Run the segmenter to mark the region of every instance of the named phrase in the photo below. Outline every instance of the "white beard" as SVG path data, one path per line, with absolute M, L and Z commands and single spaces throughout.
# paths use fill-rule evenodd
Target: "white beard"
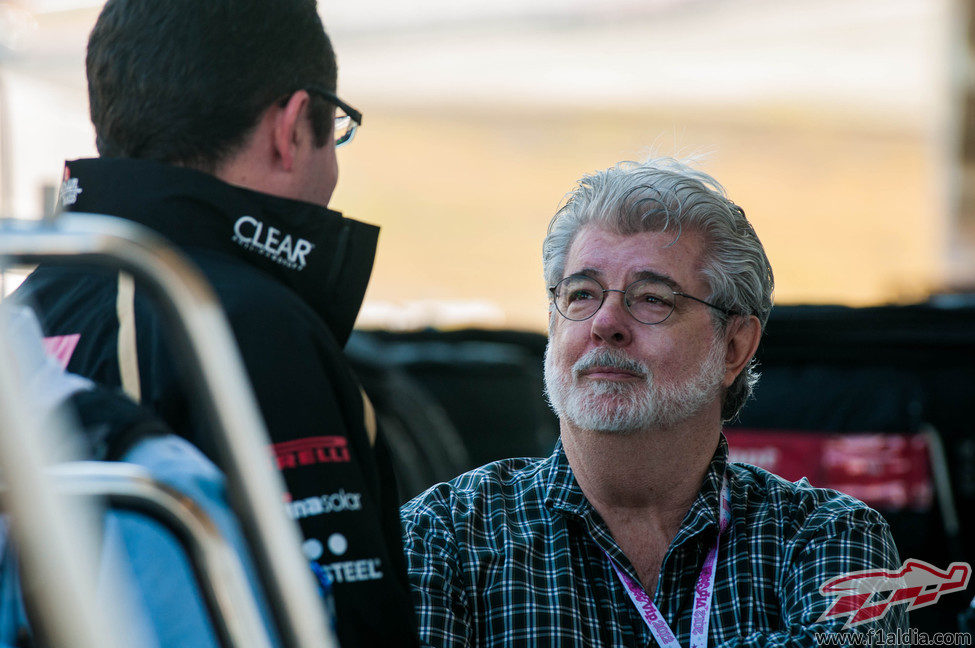
M 643 429 L 671 427 L 693 416 L 718 396 L 724 373 L 725 348 L 716 340 L 696 376 L 682 383 L 665 384 L 654 380 L 649 367 L 619 350 L 611 348 L 593 349 L 577 361 L 570 372 L 560 370 L 557 366 L 550 339 L 545 352 L 544 373 L 546 392 L 550 405 L 560 419 L 566 419 L 581 429 L 622 434 L 632 433 Z M 640 374 L 646 378 L 643 382 L 628 381 L 588 380 L 584 383 L 579 382 L 580 373 L 594 366 L 614 367 Z

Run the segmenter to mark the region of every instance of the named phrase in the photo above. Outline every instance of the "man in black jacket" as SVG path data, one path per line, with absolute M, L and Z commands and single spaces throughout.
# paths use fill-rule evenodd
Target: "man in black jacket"
M 362 116 L 336 96 L 336 59 L 312 0 L 108 0 L 91 35 L 87 58 L 90 104 L 100 158 L 67 162 L 61 196 L 63 209 L 108 214 L 132 220 L 160 232 L 193 259 L 209 279 L 229 317 L 289 491 L 288 511 L 301 525 L 306 556 L 322 565 L 333 581 L 340 641 L 349 646 L 415 645 L 417 641 L 402 552 L 395 485 L 387 449 L 371 409 L 342 355 L 371 272 L 379 228 L 345 218 L 326 208 L 337 179 L 336 146 L 349 141 Z M 58 337 L 69 370 L 124 391 L 159 414 L 175 430 L 217 460 L 211 438 L 180 384 L 174 351 L 153 306 L 126 274 L 40 267 L 18 291 L 37 308 L 46 336 Z

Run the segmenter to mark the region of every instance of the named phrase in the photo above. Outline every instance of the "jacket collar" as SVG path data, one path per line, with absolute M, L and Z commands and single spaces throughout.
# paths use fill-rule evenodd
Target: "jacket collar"
M 154 229 L 182 249 L 206 249 L 236 258 L 268 273 L 294 291 L 324 319 L 339 344 L 344 345 L 352 331 L 373 266 L 379 227 L 344 218 L 340 213 L 315 205 L 274 196 L 231 185 L 203 172 L 147 160 L 102 158 L 67 162 L 61 193 L 61 206 L 68 211 L 108 214 L 130 220 Z

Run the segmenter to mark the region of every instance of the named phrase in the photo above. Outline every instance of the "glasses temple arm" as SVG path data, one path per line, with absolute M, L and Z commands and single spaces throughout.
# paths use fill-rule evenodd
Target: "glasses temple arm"
M 698 302 L 715 309 L 729 316 L 738 314 L 737 312 L 717 305 L 704 300 L 682 292 L 674 291 L 674 294 L 683 297 L 691 299 Z

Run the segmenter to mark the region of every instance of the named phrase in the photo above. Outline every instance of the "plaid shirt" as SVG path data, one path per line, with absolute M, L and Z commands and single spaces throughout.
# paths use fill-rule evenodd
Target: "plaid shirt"
M 587 646 L 653 646 L 657 644 L 607 560 L 604 550 L 638 583 L 640 579 L 601 518 L 581 492 L 559 442 L 552 456 L 543 460 L 511 459 L 493 463 L 429 489 L 402 507 L 408 568 L 423 642 L 433 646 Z M 794 484 L 753 466 L 727 462 L 728 443 L 722 438 L 701 489 L 665 555 L 653 600 L 683 647 L 689 644 L 694 589 L 702 566 L 717 534 L 720 487 L 727 468 L 732 521 L 721 539 L 708 639 L 708 646 L 816 646 L 815 632 L 840 632 L 846 617 L 817 623 L 834 601 L 820 594 L 819 587 L 828 579 L 854 570 L 899 568 L 900 564 L 889 529 L 880 515 L 859 501 L 833 491 L 813 488 L 804 480 Z M 906 629 L 905 605 L 898 605 L 880 619 L 857 627 L 857 631 Z

